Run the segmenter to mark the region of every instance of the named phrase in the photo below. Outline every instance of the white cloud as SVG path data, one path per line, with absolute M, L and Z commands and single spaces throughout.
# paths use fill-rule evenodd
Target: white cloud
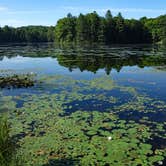
M 62 10 L 62 8 L 58 8 L 56 9 L 55 7 L 55 10 L 44 10 L 46 9 L 40 10 L 15 10 L 7 9 L 6 7 L 6 10 L 2 10 L 3 12 L 3 14 L 12 15 L 13 15 L 17 14 L 15 15 L 22 14 L 28 15 L 33 14 L 45 14 L 50 13 L 61 12 Z
M 19 10 L 21 11 L 7 11 L 6 14 L 40 14 L 45 13 L 49 13 L 52 11 L 47 10 L 49 11 L 45 10 L 29 10 L 23 11 Z
M 8 22 L 10 24 L 18 24 L 23 22 L 23 21 L 15 19 L 9 19 L 5 21 Z
M 1 20 L 0 22 L 0 26 L 4 26 L 7 25 L 15 27 L 17 27 L 25 24 L 25 22 L 21 20 L 15 19 L 8 19 L 4 20 Z
M 120 12 L 125 15 L 126 18 L 129 18 L 131 14 L 131 16 L 136 16 L 133 18 L 138 18 L 143 15 L 151 17 L 163 14 L 166 14 L 166 10 L 162 9 L 158 9 L 132 8 L 111 8 L 103 7 L 105 8 L 99 7 L 95 8 L 91 7 L 71 6 L 60 6 L 54 7 L 54 10 L 43 9 L 35 10 L 14 10 L 0 5 L 0 26 L 2 26 L 7 25 L 16 27 L 23 26 L 31 24 L 36 25 L 51 25 L 55 23 L 59 18 L 64 16 L 68 13 L 70 12 L 74 15 L 78 15 L 79 13 L 83 13 L 85 14 L 91 12 L 96 11 L 101 15 L 105 15 L 105 14 L 107 10 L 111 10 L 113 14 L 114 15 L 115 15 L 119 12 Z M 40 17 L 44 16 L 48 17 L 47 23 L 40 19 L 42 18 Z M 50 16 L 55 16 L 54 20 L 53 18 L 49 19 L 49 15 Z
M 4 13 L 2 14 L 7 14 L 11 15 L 16 14 L 23 14 L 27 15 L 34 14 L 41 14 L 54 13 L 59 12 L 64 13 L 64 12 L 68 13 L 69 12 L 80 13 L 80 12 L 84 13 L 96 11 L 100 13 L 103 13 L 107 11 L 107 10 L 111 10 L 112 12 L 133 13 L 157 13 L 161 14 L 166 13 L 166 10 L 162 9 L 154 9 L 136 8 L 90 8 L 86 7 L 72 6 L 66 6 L 55 8 L 55 10 L 44 10 L 46 9 L 40 10 L 11 10 L 6 7 L 0 6 L 0 12 Z
M 137 8 L 115 8 L 111 9 L 112 11 L 116 12 L 120 11 L 118 12 L 138 12 L 153 13 L 165 13 L 166 11 L 166 10 L 158 9 L 151 9 Z
M 0 12 L 5 11 L 9 10 L 8 9 L 7 7 L 1 6 L 0 7 Z
M 136 8 L 93 8 L 77 7 L 67 6 L 65 7 L 61 7 L 65 10 L 68 10 L 70 12 L 74 11 L 75 12 L 79 11 L 80 12 L 91 12 L 95 11 L 100 12 L 106 12 L 107 10 L 111 10 L 113 12 L 132 12 L 143 13 L 141 12 L 148 13 L 166 13 L 166 10 L 162 9 L 164 10 L 160 9 L 152 9 Z

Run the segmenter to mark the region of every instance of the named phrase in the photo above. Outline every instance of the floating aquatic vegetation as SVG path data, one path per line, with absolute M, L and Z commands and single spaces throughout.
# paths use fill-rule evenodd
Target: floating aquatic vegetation
M 4 108 L 5 102 L 12 103 L 12 108 L 9 112 L 9 120 L 13 127 L 10 134 L 17 136 L 18 142 L 20 146 L 19 152 L 26 155 L 26 165 L 37 165 L 50 164 L 55 161 L 62 162 L 62 164 L 67 162 L 72 165 L 145 165 L 149 166 L 164 162 L 166 155 L 166 147 L 155 146 L 154 142 L 158 139 L 163 140 L 166 138 L 165 131 L 166 130 L 165 123 L 161 123 L 153 119 L 152 115 L 156 117 L 156 112 L 160 113 L 164 113 L 166 106 L 165 102 L 156 100 L 138 92 L 135 88 L 127 86 L 120 86 L 109 77 L 104 77 L 87 80 L 77 80 L 67 76 L 53 75 L 55 76 L 46 76 L 38 77 L 41 88 L 40 94 L 20 94 L 19 97 L 15 96 L 2 97 L 3 93 L 0 99 Z M 16 108 L 17 99 L 24 101 L 21 107 Z M 134 119 L 134 116 L 137 112 L 141 114 L 138 119 Z M 123 114 L 128 116 L 123 118 L 119 115 Z M 66 114 L 67 110 L 71 113 Z
M 17 75 L 13 74 L 15 75 L 0 76 L 0 88 L 9 88 L 7 89 L 14 88 L 25 88 L 34 86 L 35 82 L 33 78 L 33 75 L 32 74 L 18 75 Z
M 41 164 L 47 160 L 51 158 L 56 160 L 62 158 L 74 158 L 78 159 L 81 165 L 98 164 L 116 164 L 114 163 L 123 164 L 127 163 L 130 161 L 133 165 L 135 162 L 139 162 L 139 164 L 144 164 L 151 165 L 158 161 L 163 160 L 163 153 L 160 154 L 158 158 L 153 153 L 151 145 L 144 143 L 151 137 L 151 133 L 149 129 L 146 125 L 141 125 L 134 122 L 130 122 L 128 123 L 124 120 L 120 120 L 117 116 L 108 113 L 92 112 L 93 113 L 79 111 L 74 113 L 69 116 L 63 117 L 59 117 L 53 109 L 51 109 L 51 116 L 49 116 L 49 112 L 44 109 L 37 112 L 41 115 L 38 116 L 33 113 L 31 114 L 27 113 L 16 117 L 24 121 L 24 130 L 28 132 L 25 137 L 21 141 L 21 149 L 26 156 L 31 156 L 33 160 L 27 161 L 30 164 Z M 29 116 L 32 116 L 30 121 L 37 120 L 33 123 L 38 123 L 38 125 L 33 126 L 34 130 L 27 128 L 25 122 L 29 121 Z M 45 134 L 41 136 L 37 134 L 42 131 L 45 131 Z M 108 136 L 109 138 L 111 134 L 112 141 L 108 141 Z M 136 159 L 141 155 L 139 161 Z M 28 109 L 31 112 L 33 112 L 33 108 L 31 111 Z M 32 124 L 28 123 L 27 126 Z
M 10 116 L 10 120 L 13 127 L 12 131 L 13 135 L 18 135 L 20 139 L 19 143 L 21 148 L 20 151 L 27 157 L 26 162 L 29 165 L 41 165 L 49 163 L 52 160 L 59 160 L 71 158 L 75 165 L 97 165 L 95 164 L 103 165 L 108 164 L 113 165 L 117 164 L 122 165 L 128 164 L 133 165 L 153 165 L 164 160 L 165 154 L 164 150 L 159 148 L 157 149 L 147 142 L 153 138 L 153 131 L 157 130 L 164 131 L 164 125 L 159 125 L 152 129 L 149 125 L 138 123 L 140 122 L 121 120 L 116 112 L 104 112 L 94 111 L 90 112 L 82 110 L 83 111 L 77 111 L 69 115 L 65 116 L 63 109 L 63 104 L 65 104 L 64 98 L 58 98 L 60 94 L 50 94 L 46 95 L 35 95 L 27 96 L 27 99 L 22 108 L 20 108 L 15 111 L 11 111 Z M 154 101 L 149 99 L 150 102 Z M 69 98 L 68 100 L 73 100 Z M 111 139 L 107 140 L 111 137 Z
M 16 106 L 16 102 L 13 101 L 11 96 L 3 96 L 1 93 L 0 96 L 0 113 L 8 112 L 12 110 L 15 110 Z

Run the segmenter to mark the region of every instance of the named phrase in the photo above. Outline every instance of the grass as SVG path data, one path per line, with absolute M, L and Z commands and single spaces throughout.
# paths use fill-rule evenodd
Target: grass
M 11 136 L 10 138 L 10 129 L 11 131 L 10 124 L 8 122 L 6 117 L 0 117 L 0 165 L 3 166 L 18 166 L 22 163 L 21 162 L 18 158 L 16 154 L 16 146 L 12 138 Z

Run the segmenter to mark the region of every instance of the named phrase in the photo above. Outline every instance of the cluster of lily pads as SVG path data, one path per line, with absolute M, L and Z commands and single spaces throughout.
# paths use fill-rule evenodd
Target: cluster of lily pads
M 13 88 L 25 88 L 34 86 L 35 82 L 33 78 L 33 75 L 31 74 L 25 74 L 19 75 L 16 74 L 12 75 L 1 75 L 0 78 L 0 87 L 1 89 L 6 88 L 10 89 Z
M 90 80 L 76 80 L 70 77 L 64 76 L 44 76 L 39 79 L 42 83 L 38 94 L 24 93 L 19 96 L 10 96 L 6 97 L 1 94 L 0 102 L 3 103 L 0 107 L 0 111 L 4 112 L 7 103 L 11 103 L 7 113 L 12 126 L 11 135 L 17 139 L 17 143 L 20 147 L 18 153 L 26 156 L 23 165 L 32 165 L 36 166 L 41 165 L 125 165 L 135 166 L 142 165 L 150 166 L 155 165 L 164 165 L 166 154 L 166 145 L 164 142 L 166 139 L 166 123 L 158 121 L 153 118 L 159 113 L 164 114 L 166 103 L 163 101 L 158 101 L 143 94 L 138 93 L 136 89 L 132 87 L 120 86 L 109 77 L 103 77 Z M 159 140 L 163 141 L 163 144 L 155 142 Z M 17 107 L 21 100 L 22 105 Z M 140 115 L 135 117 L 135 113 Z M 162 146 L 157 146 L 159 144 Z

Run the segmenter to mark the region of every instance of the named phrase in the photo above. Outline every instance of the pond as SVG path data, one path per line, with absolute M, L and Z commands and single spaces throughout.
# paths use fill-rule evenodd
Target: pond
M 150 165 L 166 165 L 166 47 L 155 45 L 88 45 L 76 46 L 72 45 L 64 46 L 59 46 L 53 43 L 44 43 L 22 44 L 0 44 L 0 114 L 7 114 L 12 125 L 12 129 L 11 133 L 16 139 L 20 147 L 18 152 L 26 156 L 25 163 L 28 165 Z M 26 77 L 26 81 L 19 86 L 19 81 L 23 81 Z M 8 86 L 4 85 L 5 80 L 9 81 Z M 17 86 L 12 85 L 17 82 Z

